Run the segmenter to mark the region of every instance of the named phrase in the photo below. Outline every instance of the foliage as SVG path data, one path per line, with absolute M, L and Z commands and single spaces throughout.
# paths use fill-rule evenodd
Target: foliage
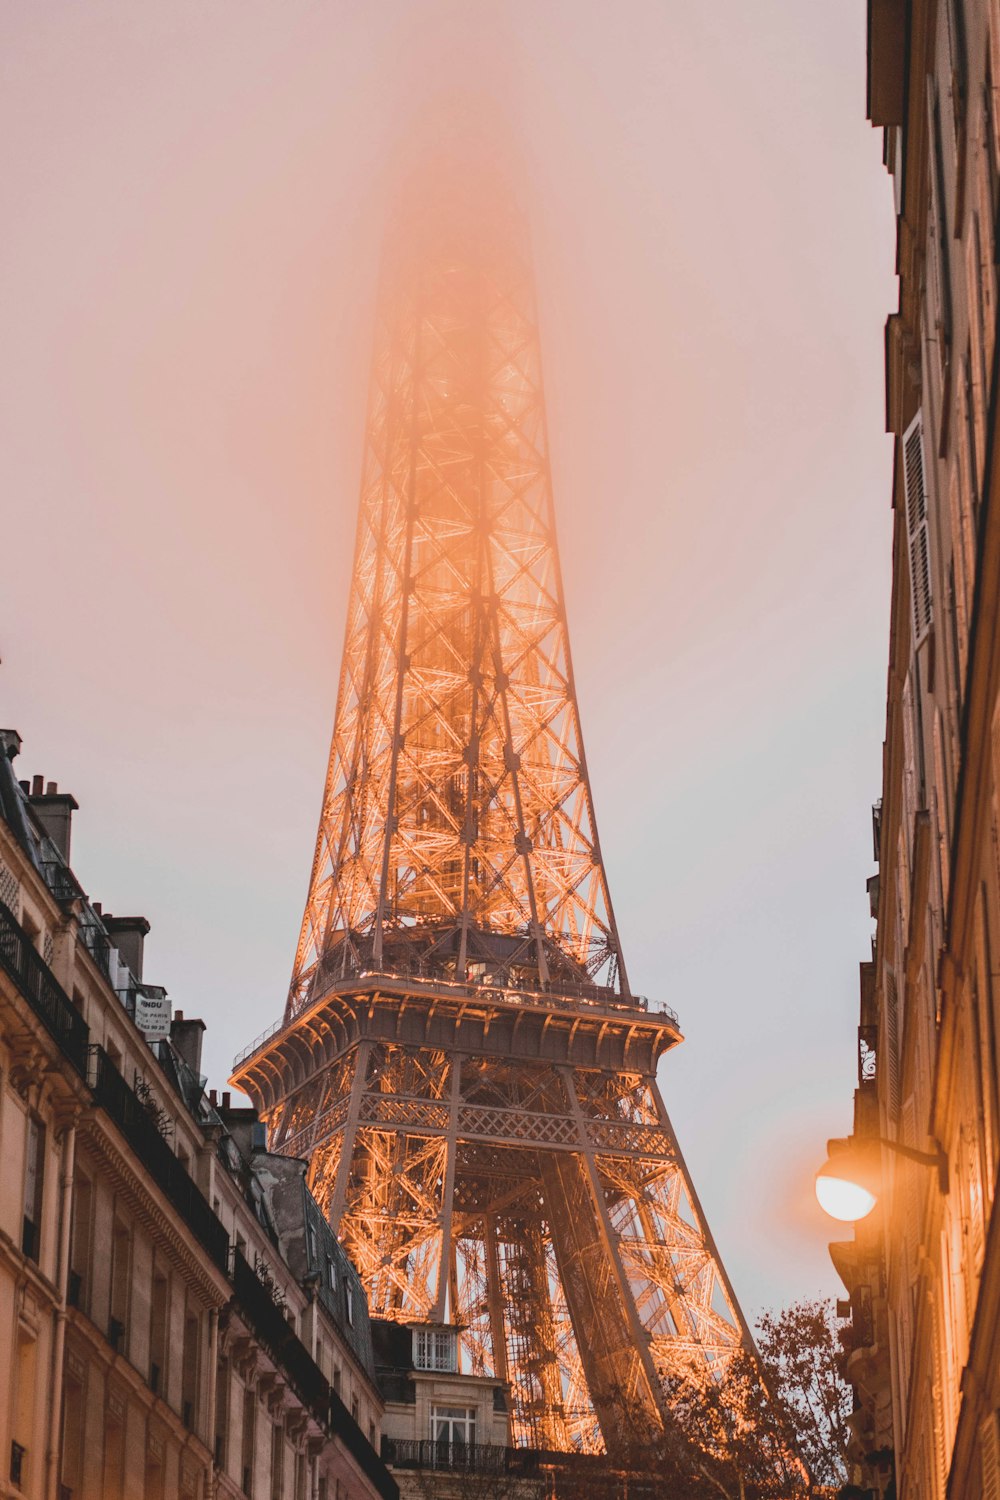
M 767 1314 L 759 1320 L 760 1360 L 745 1352 L 735 1354 L 720 1379 L 709 1379 L 700 1367 L 667 1379 L 671 1421 L 656 1437 L 631 1433 L 624 1401 L 619 1436 L 603 1476 L 556 1486 L 559 1500 L 597 1500 L 598 1492 L 614 1500 L 643 1500 L 669 1495 L 671 1500 L 794 1500 L 816 1493 L 816 1486 L 837 1486 L 846 1480 L 844 1453 L 852 1396 L 839 1371 L 840 1346 L 832 1303 L 799 1302 L 780 1312 Z
M 758 1348 L 767 1377 L 799 1452 L 815 1483 L 834 1486 L 844 1484 L 847 1478 L 846 1449 L 849 1436 L 847 1421 L 853 1406 L 852 1390 L 841 1374 L 843 1351 L 833 1303 L 829 1300 L 802 1300 L 777 1313 L 765 1313 L 757 1323 Z

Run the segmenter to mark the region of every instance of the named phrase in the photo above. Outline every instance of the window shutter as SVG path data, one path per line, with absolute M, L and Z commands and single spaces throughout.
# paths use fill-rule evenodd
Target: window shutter
M 915 644 L 919 645 L 925 637 L 932 622 L 932 604 L 924 454 L 922 435 L 922 418 L 919 412 L 903 436 L 904 477 L 912 611 Z
M 982 1485 L 982 1500 L 1000 1500 L 1000 1433 L 998 1433 L 998 1414 L 995 1410 L 981 1423 L 979 1431 Z
M 894 1125 L 899 1121 L 901 1088 L 900 1083 L 899 1030 L 898 999 L 895 974 L 890 969 L 887 973 L 884 996 L 886 1031 L 887 1077 L 886 1103 L 889 1119 Z

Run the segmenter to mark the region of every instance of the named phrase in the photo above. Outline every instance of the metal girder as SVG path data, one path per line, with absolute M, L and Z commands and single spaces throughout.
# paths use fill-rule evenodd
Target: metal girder
M 748 1336 L 705 1226 L 652 1077 L 365 1043 L 366 1061 L 339 1067 L 338 1078 L 353 1082 L 342 1111 L 315 1140 L 309 1180 L 321 1203 L 338 1206 L 334 1221 L 365 1282 L 374 1315 L 407 1321 L 450 1321 L 459 1324 L 465 1369 L 510 1379 L 513 1438 L 527 1444 L 591 1448 L 666 1419 L 668 1381 L 693 1365 L 715 1375 Z
M 314 862 L 289 999 L 290 1015 L 307 1004 L 319 974 L 404 965 L 462 976 L 499 972 L 544 983 L 562 976 L 600 980 L 627 995 L 618 939 L 598 844 L 575 697 L 555 537 L 532 279 L 521 225 L 511 216 L 502 234 L 483 203 L 438 205 L 432 215 L 415 210 L 398 240 L 387 247 L 371 391 L 353 579 L 333 740 Z
M 459 1327 L 463 1369 L 509 1381 L 512 1440 L 544 1448 L 591 1451 L 668 1420 L 670 1377 L 693 1366 L 712 1377 L 748 1338 L 655 1085 L 656 1059 L 680 1039 L 676 1017 L 630 994 L 599 846 L 577 709 L 556 546 L 533 290 L 522 220 L 490 186 L 409 210 L 387 247 L 374 360 L 353 579 L 333 740 L 310 885 L 284 1023 L 239 1060 L 233 1081 L 250 1093 L 268 1122 L 273 1149 L 310 1158 L 310 1183 L 358 1267 L 376 1317 L 450 1322 Z

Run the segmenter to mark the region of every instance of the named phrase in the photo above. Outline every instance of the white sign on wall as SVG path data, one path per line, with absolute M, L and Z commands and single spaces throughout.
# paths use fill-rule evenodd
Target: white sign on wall
M 135 1023 L 149 1041 L 170 1036 L 171 1006 L 166 991 L 158 987 L 148 986 L 145 992 L 137 992 L 135 1002 Z

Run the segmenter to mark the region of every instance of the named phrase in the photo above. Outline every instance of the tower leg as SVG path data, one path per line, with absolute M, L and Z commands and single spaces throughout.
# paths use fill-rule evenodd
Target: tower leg
M 552 1154 L 544 1159 L 541 1170 L 558 1269 L 592 1401 L 609 1450 L 637 1436 L 637 1427 L 645 1426 L 653 1433 L 661 1424 L 659 1385 L 649 1351 L 649 1339 L 638 1320 L 607 1221 L 602 1189 L 593 1163 L 578 1155 Z

